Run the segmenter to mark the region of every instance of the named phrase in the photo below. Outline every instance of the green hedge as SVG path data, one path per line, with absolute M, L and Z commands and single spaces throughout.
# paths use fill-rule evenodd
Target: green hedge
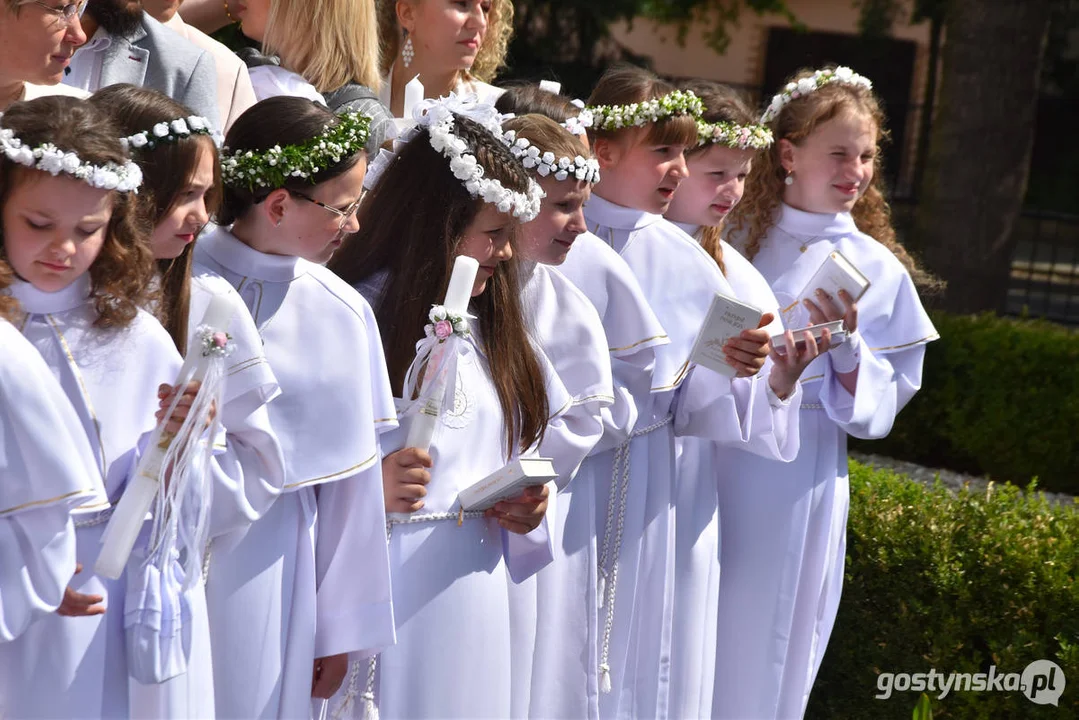
M 939 693 L 930 693 L 934 719 L 1079 718 L 1079 508 L 1051 506 L 1037 493 L 1024 494 L 1013 485 L 992 485 L 988 492 L 960 492 L 957 497 L 942 486 L 928 487 L 906 478 L 852 463 L 848 547 L 844 591 L 837 620 L 810 703 L 806 718 L 910 718 L 921 693 L 894 691 L 889 700 L 877 699 L 879 672 L 981 673 L 994 664 L 1000 673 L 1021 672 L 1033 660 L 1048 659 L 1060 666 L 1068 682 L 1058 706 L 1033 704 L 1020 692 L 959 692 L 938 700 Z
M 1026 485 L 1035 476 L 1042 489 L 1079 495 L 1079 334 L 1048 322 L 999 318 L 992 315 L 954 316 L 938 312 L 932 316 L 942 338 L 927 347 L 923 388 L 899 416 L 891 434 L 885 440 L 852 442 L 851 447 L 937 467 L 944 467 Z

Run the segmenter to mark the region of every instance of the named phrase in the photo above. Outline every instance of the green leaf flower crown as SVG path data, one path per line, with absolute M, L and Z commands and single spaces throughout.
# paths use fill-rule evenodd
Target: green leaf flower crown
M 773 144 L 773 135 L 770 129 L 762 125 L 752 124 L 743 126 L 732 122 L 724 121 L 716 123 L 708 123 L 702 120 L 698 120 L 698 146 L 703 146 L 707 144 L 721 144 L 734 149 L 745 150 L 749 149 L 760 150 L 766 149 Z
M 678 115 L 689 115 L 699 119 L 704 111 L 703 102 L 691 91 L 683 91 L 675 90 L 660 98 L 627 105 L 605 105 L 589 106 L 585 109 L 592 113 L 592 128 L 605 131 L 611 131 L 625 128 L 638 127 Z
M 321 134 L 302 143 L 284 146 L 276 145 L 265 151 L 240 150 L 232 153 L 226 146 L 223 152 L 221 162 L 223 183 L 231 187 L 243 187 L 249 190 L 281 188 L 290 178 L 297 177 L 309 180 L 322 170 L 364 149 L 369 137 L 370 117 L 358 112 L 347 112 L 338 116 L 338 123 L 327 126 Z

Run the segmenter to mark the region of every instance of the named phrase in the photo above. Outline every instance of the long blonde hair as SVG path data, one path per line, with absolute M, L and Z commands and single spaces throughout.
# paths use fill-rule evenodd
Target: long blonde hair
M 784 194 L 786 172 L 780 160 L 780 139 L 786 139 L 797 146 L 820 126 L 843 113 L 852 111 L 870 118 L 876 126 L 878 136 L 873 178 L 868 188 L 852 209 L 851 214 L 859 230 L 872 237 L 892 252 L 908 271 L 917 286 L 933 287 L 940 282 L 923 269 L 898 240 L 891 218 L 891 210 L 883 191 L 880 144 L 887 138 L 884 113 L 879 100 L 871 90 L 862 86 L 833 82 L 787 103 L 770 125 L 776 141 L 770 149 L 760 154 L 753 163 L 742 202 L 733 210 L 728 220 L 731 232 L 742 237 L 744 246 L 743 254 L 751 261 L 760 249 L 760 243 L 775 222 Z M 791 83 L 812 76 L 814 71 L 803 70 L 790 79 Z
M 381 84 L 378 27 L 374 0 L 272 0 L 263 41 L 263 52 L 278 55 L 284 67 L 301 75 L 321 93 L 333 92 L 349 83 L 362 84 L 377 92 Z
M 462 73 L 462 80 L 476 80 L 489 83 L 495 78 L 499 70 L 504 66 L 509 44 L 513 34 L 514 9 L 512 0 L 492 0 L 491 7 L 488 16 L 488 28 L 472 68 L 468 71 Z M 378 34 L 381 53 L 381 72 L 383 76 L 388 75 L 399 52 L 402 33 L 398 24 L 396 10 L 397 0 L 377 0 Z

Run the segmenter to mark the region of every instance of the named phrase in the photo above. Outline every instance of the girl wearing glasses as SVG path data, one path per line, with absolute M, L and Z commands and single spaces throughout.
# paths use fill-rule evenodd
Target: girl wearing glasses
M 217 219 L 221 226 L 198 240 L 194 259 L 233 284 L 251 312 L 282 393 L 267 408 L 284 453 L 285 476 L 282 494 L 229 550 L 212 556 L 207 584 L 213 642 L 216 710 L 218 717 L 308 717 L 313 697 L 328 698 L 345 678 L 348 652 L 374 654 L 394 641 L 379 435 L 398 424 L 374 313 L 359 294 L 320 264 L 329 259 L 345 235 L 358 230 L 354 212 L 365 178 L 369 117 L 355 114 L 336 116 L 311 100 L 282 96 L 262 100 L 238 118 L 226 137 L 222 163 L 224 197 Z
M 51 94 L 86 96 L 84 92 L 60 84 L 64 74 L 76 49 L 88 40 L 80 24 L 79 14 L 86 1 L 70 2 L 63 0 L 0 0 L 0 111 L 4 111 L 14 102 Z

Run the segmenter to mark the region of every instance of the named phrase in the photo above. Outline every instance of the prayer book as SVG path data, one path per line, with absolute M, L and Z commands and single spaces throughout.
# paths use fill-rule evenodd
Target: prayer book
M 526 487 L 544 484 L 558 477 L 551 459 L 534 457 L 518 459 L 460 492 L 458 498 L 464 511 L 487 510 L 498 502 L 519 496 Z
M 760 309 L 732 298 L 716 293 L 690 355 L 690 361 L 727 377 L 734 377 L 738 371 L 727 363 L 723 349 L 729 339 L 740 334 L 744 329 L 757 329 L 763 313 Z

